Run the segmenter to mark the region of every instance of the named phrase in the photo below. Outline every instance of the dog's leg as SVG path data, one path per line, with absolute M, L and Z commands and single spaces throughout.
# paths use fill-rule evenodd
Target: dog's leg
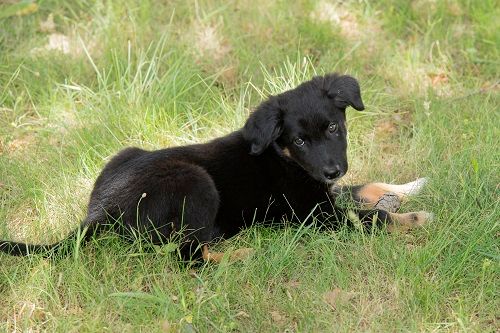
M 349 193 L 350 195 L 359 206 L 364 209 L 381 209 L 390 212 L 395 212 L 399 209 L 401 202 L 409 196 L 418 194 L 423 188 L 427 181 L 424 177 L 411 182 L 401 185 L 381 183 L 371 183 L 363 185 L 339 187 L 332 189 L 332 195 L 338 195 L 344 193 Z
M 411 182 L 400 185 L 393 184 L 379 183 L 372 183 L 361 186 L 355 194 L 359 199 L 372 204 L 377 202 L 381 199 L 384 194 L 389 193 L 393 193 L 398 196 L 399 200 L 403 200 L 409 196 L 418 194 L 423 188 L 427 181 L 426 178 L 421 178 Z
M 204 260 L 208 262 L 219 263 L 224 259 L 225 253 L 221 252 L 209 252 L 208 245 L 204 244 L 202 248 L 202 255 Z M 241 248 L 235 250 L 229 254 L 229 262 L 233 262 L 246 259 L 254 253 L 254 248 Z
M 389 232 L 406 231 L 423 226 L 425 224 L 433 219 L 433 214 L 423 211 L 398 214 L 400 213 L 393 213 L 382 210 L 373 209 L 371 210 L 359 210 L 357 215 L 353 212 L 348 213 L 349 220 L 354 223 L 358 222 L 365 227 L 370 227 L 374 224 L 386 224 Z
M 123 221 L 128 221 L 131 229 L 139 230 L 140 234 L 148 239 L 154 244 L 163 244 L 172 240 L 179 242 L 179 254 L 183 260 L 188 261 L 201 259 L 202 255 L 201 246 L 212 241 L 215 221 L 219 206 L 219 194 L 211 177 L 202 167 L 173 160 L 160 166 L 150 165 L 144 171 L 144 179 L 135 186 L 145 190 L 139 202 L 134 209 L 129 209 L 123 217 Z
M 433 220 L 434 216 L 433 214 L 425 211 L 418 211 L 420 212 L 401 213 L 403 214 L 393 213 L 388 213 L 392 222 L 388 224 L 387 229 L 390 232 L 404 232 L 411 229 L 420 227 Z

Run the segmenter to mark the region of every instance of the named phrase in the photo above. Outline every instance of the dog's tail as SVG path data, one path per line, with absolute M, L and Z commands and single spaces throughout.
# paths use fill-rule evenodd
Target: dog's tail
M 83 244 L 87 242 L 99 232 L 103 229 L 104 224 L 99 223 L 95 221 L 89 221 L 87 218 L 76 230 L 72 231 L 68 237 L 56 243 L 43 245 L 37 244 L 31 244 L 9 241 L 0 241 L 0 251 L 1 251 L 14 256 L 26 256 L 32 254 L 41 254 L 48 257 L 53 254 L 59 255 L 62 254 L 68 254 L 72 249 L 74 244 Z

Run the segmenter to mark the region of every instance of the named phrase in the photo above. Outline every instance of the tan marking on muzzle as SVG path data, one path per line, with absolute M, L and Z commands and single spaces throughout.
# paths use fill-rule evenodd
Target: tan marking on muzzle
M 284 155 L 290 158 L 291 158 L 291 154 L 289 149 L 287 148 L 289 147 L 285 147 L 284 149 L 283 147 L 283 151 L 282 149 Z

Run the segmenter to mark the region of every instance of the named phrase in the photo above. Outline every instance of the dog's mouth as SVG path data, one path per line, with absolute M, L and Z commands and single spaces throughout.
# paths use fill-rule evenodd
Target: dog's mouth
M 309 170 L 301 166 L 311 177 L 319 182 L 329 186 L 335 185 L 345 174 L 346 173 L 342 172 L 338 175 L 334 176 L 325 176 L 323 172 L 312 172 Z
M 330 185 L 335 185 L 344 175 L 344 173 L 342 173 L 338 176 L 333 178 L 325 177 L 324 176 L 322 180 L 325 184 Z
M 321 172 L 319 172 L 323 181 L 324 182 L 329 185 L 330 185 L 334 184 L 344 176 L 346 172 L 338 165 L 337 165 L 333 167 L 327 167 L 323 168 Z
M 330 176 L 326 176 L 321 172 L 311 172 L 307 170 L 306 170 L 312 178 L 328 186 L 330 186 L 334 185 L 343 177 L 345 173 L 343 173 L 343 172 L 338 175 L 334 177 Z
M 342 177 L 337 177 L 339 178 L 331 179 L 326 179 L 325 178 L 324 183 L 328 185 L 333 185 L 337 183 L 341 178 Z

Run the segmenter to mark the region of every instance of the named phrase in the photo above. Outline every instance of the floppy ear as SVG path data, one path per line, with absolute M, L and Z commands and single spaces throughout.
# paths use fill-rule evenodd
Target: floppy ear
M 281 135 L 282 129 L 282 111 L 280 108 L 277 97 L 270 97 L 267 101 L 263 102 L 250 116 L 243 128 L 243 136 L 247 141 L 251 143 L 251 155 L 259 155 L 274 141 Z
M 339 76 L 335 74 L 330 74 L 324 76 L 324 84 L 323 86 L 329 98 L 333 99 L 335 106 L 344 109 L 348 106 L 352 106 L 356 110 L 360 111 L 364 110 L 364 106 L 363 102 L 361 98 L 360 87 L 356 79 L 350 76 L 346 75 Z

